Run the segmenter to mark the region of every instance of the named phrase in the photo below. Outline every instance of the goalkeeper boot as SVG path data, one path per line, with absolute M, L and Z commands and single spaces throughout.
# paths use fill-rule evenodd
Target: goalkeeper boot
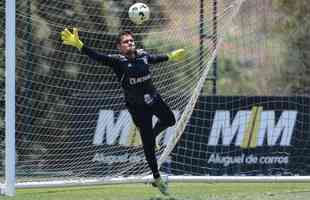
M 156 178 L 154 182 L 152 184 L 153 187 L 157 187 L 162 194 L 167 196 L 169 195 L 168 190 L 168 184 L 160 177 L 158 178 Z

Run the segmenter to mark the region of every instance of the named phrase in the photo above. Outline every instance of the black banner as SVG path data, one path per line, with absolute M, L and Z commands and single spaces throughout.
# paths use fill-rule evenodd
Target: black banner
M 234 96 L 206 96 L 199 99 L 194 112 L 187 127 L 173 153 L 171 166 L 164 165 L 164 170 L 171 169 L 173 174 L 214 175 L 309 175 L 310 171 L 310 137 L 309 122 L 310 114 L 309 109 L 310 101 L 308 97 L 276 97 L 256 96 L 252 97 Z
M 255 96 L 251 97 L 237 96 L 204 96 L 199 98 L 194 111 L 186 128 L 180 140 L 170 156 L 170 159 L 160 168 L 164 172 L 177 175 L 214 175 L 218 176 L 227 175 L 310 175 L 310 99 L 306 97 L 275 97 Z M 69 120 L 63 124 L 67 127 L 61 134 L 65 137 L 57 142 L 57 146 L 62 148 L 56 148 L 54 143 L 46 143 L 44 154 L 40 157 L 42 161 L 39 170 L 57 171 L 69 171 L 74 174 L 87 176 L 92 175 L 110 176 L 117 175 L 130 175 L 149 171 L 144 156 L 139 135 L 135 130 L 130 116 L 123 103 L 121 98 L 107 98 L 83 96 L 74 99 L 70 99 L 65 103 L 71 105 L 66 112 Z M 175 127 L 171 127 L 161 136 L 160 145 L 169 145 L 171 137 L 175 134 Z M 180 118 L 179 110 L 174 110 L 176 118 Z M 57 130 L 52 127 L 47 132 Z

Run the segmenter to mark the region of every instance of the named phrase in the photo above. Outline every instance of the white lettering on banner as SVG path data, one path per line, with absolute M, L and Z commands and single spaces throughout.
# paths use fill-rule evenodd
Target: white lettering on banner
M 224 166 L 225 167 L 227 167 L 234 164 L 245 164 L 249 165 L 254 164 L 288 164 L 289 162 L 289 157 L 287 156 L 257 156 L 253 154 L 247 155 L 243 154 L 236 156 L 222 156 L 218 153 L 212 153 L 208 160 L 208 164 L 220 164 Z
M 111 110 L 100 110 L 95 132 L 93 140 L 93 145 L 102 145 L 105 139 L 107 145 L 113 145 L 117 144 L 125 146 L 129 146 L 129 132 L 130 124 L 132 124 L 132 120 L 130 115 L 127 110 L 120 111 L 120 112 L 117 118 L 115 118 L 115 111 Z M 169 143 L 172 137 L 175 132 L 175 126 L 168 128 L 165 132 L 165 134 L 159 134 L 163 137 L 163 144 L 166 145 Z M 174 111 L 174 114 L 177 120 L 179 116 L 179 111 Z M 154 116 L 153 123 L 155 123 L 157 119 Z
M 297 116 L 297 111 L 287 110 L 288 111 L 283 111 L 276 124 L 275 111 L 263 111 L 259 113 L 260 116 L 258 133 L 257 138 L 252 138 L 252 140 L 257 140 L 256 146 L 262 146 L 266 138 L 268 146 L 275 146 L 278 140 L 280 146 L 289 146 L 290 144 Z M 233 142 L 234 137 L 235 139 L 234 146 L 240 146 L 242 143 L 246 127 L 248 125 L 251 115 L 251 111 L 238 111 L 231 124 L 230 111 L 218 110 L 215 114 L 212 127 L 209 138 L 208 145 L 213 146 L 221 145 L 226 146 L 230 146 Z M 220 136 L 222 139 L 222 144 L 219 144 Z
M 124 112 L 124 111 L 120 112 L 120 113 L 115 123 L 114 122 L 114 111 L 108 110 L 100 110 L 96 128 L 93 143 L 95 145 L 99 145 L 103 144 L 104 137 L 104 135 L 106 140 L 106 144 L 111 145 L 118 143 L 124 145 L 128 143 L 129 125 L 127 122 L 130 117 L 128 112 Z M 118 137 L 120 139 L 117 141 Z
M 297 116 L 297 111 L 284 111 L 278 121 L 277 125 L 275 127 L 275 112 L 273 111 L 264 111 L 266 112 L 262 112 L 261 119 L 261 125 L 259 130 L 258 145 L 261 146 L 263 145 L 265 133 L 267 132 L 267 144 L 270 146 L 274 146 L 281 135 L 282 132 L 282 136 L 280 142 L 280 146 L 289 146 L 290 144 Z
M 208 143 L 208 145 L 214 146 L 218 145 L 218 144 L 220 137 L 221 132 L 222 134 L 222 142 L 224 146 L 227 146 L 231 144 L 236 132 L 237 132 L 237 136 L 235 144 L 236 146 L 240 146 L 242 142 L 243 136 L 244 131 L 246 126 L 246 122 L 249 120 L 250 112 L 251 111 L 241 111 L 237 112 L 237 113 L 231 125 L 230 122 L 230 112 L 228 111 L 216 111 L 215 114 L 212 127 L 211 132 Z
M 144 157 L 139 155 L 126 153 L 122 155 L 106 155 L 103 153 L 96 153 L 93 159 L 92 158 L 92 162 L 99 162 L 107 164 L 124 163 L 129 163 L 127 162 L 134 163 L 142 163 L 140 162 L 144 161 Z
M 239 156 L 233 156 L 235 157 L 229 156 L 221 156 L 218 154 L 215 153 L 211 155 L 208 160 L 208 163 L 218 164 L 222 164 L 225 168 L 226 167 L 232 164 L 240 164 L 244 162 L 244 154 L 243 154 Z

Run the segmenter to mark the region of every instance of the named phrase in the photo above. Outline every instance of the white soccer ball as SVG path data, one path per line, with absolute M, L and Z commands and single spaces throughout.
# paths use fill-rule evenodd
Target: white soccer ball
M 148 6 L 146 4 L 142 3 L 135 3 L 129 8 L 128 13 L 130 20 L 134 23 L 139 25 L 145 22 L 149 19 L 150 15 L 150 10 Z

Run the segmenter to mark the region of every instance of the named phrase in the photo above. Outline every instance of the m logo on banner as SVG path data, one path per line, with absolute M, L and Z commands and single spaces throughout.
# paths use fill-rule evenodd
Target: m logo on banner
M 230 111 L 222 110 L 217 110 L 215 113 L 212 127 L 209 138 L 208 145 L 213 146 L 221 145 L 226 146 L 232 145 L 239 146 L 242 148 L 254 148 L 259 146 L 263 146 L 264 141 L 268 141 L 266 145 L 271 146 L 279 145 L 280 146 L 289 146 L 291 141 L 294 128 L 296 121 L 297 115 L 297 111 L 293 110 L 286 110 L 281 113 L 280 117 L 276 121 L 276 115 L 274 110 L 263 111 L 263 107 L 258 107 L 254 106 L 251 111 L 238 111 L 233 120 L 231 122 L 231 115 Z M 222 142 L 220 145 L 220 137 Z
M 137 130 L 133 124 L 130 114 L 127 110 L 120 111 L 116 118 L 116 112 L 112 110 L 100 110 L 93 141 L 93 145 L 103 145 L 101 144 L 113 145 L 118 144 L 124 146 L 132 146 L 141 145 L 140 138 L 139 140 L 140 135 Z M 165 133 L 160 135 L 162 137 L 162 141 L 164 145 L 168 144 L 170 139 L 173 138 L 172 135 L 175 134 L 175 126 L 168 128 Z M 174 111 L 175 118 L 179 117 L 179 111 Z M 156 120 L 154 117 L 154 124 Z

